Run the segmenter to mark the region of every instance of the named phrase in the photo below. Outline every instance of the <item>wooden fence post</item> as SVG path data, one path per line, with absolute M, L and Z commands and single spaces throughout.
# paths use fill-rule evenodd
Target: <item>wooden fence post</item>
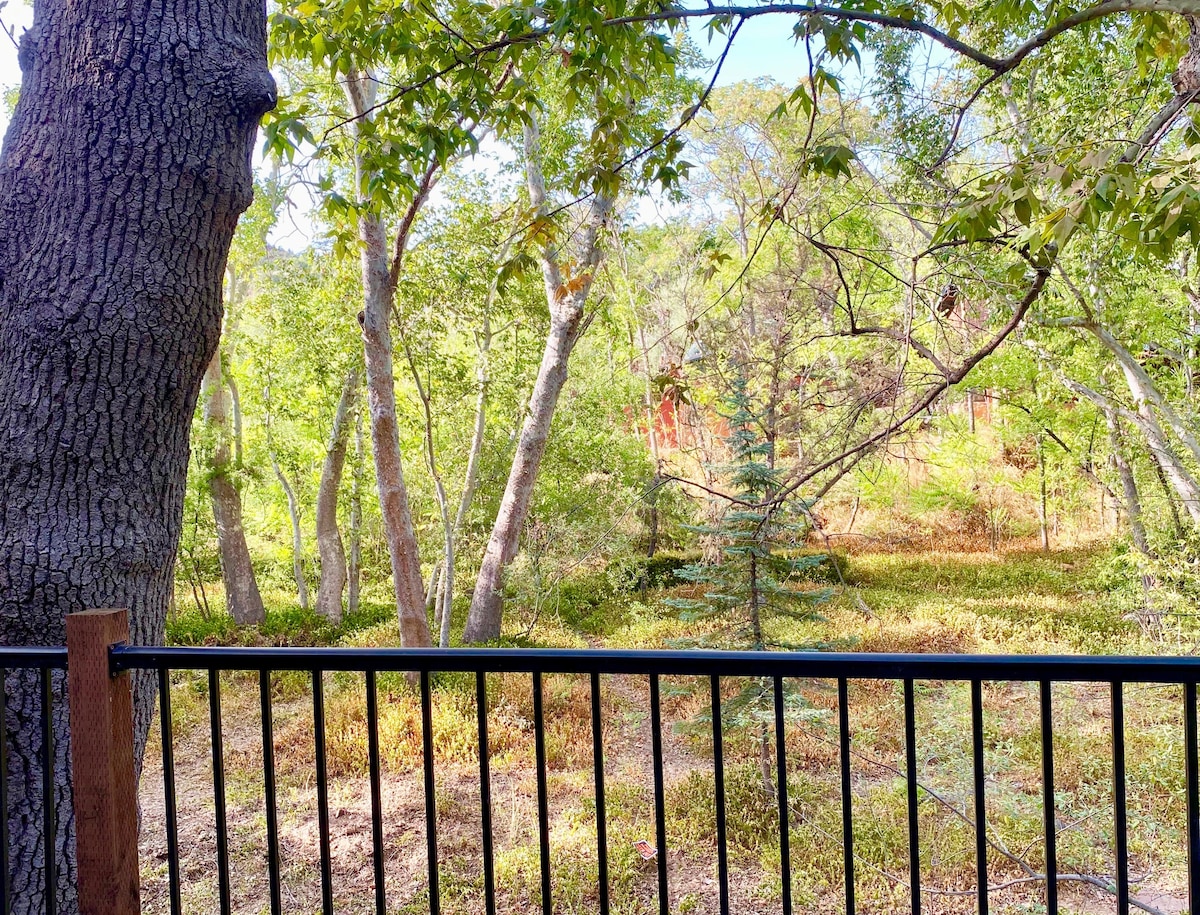
M 80 611 L 67 616 L 68 686 L 73 795 L 76 827 L 78 896 L 80 915 L 139 915 L 138 816 L 134 764 L 132 699 L 129 673 L 110 675 L 109 648 L 129 639 L 128 613 L 126 609 Z

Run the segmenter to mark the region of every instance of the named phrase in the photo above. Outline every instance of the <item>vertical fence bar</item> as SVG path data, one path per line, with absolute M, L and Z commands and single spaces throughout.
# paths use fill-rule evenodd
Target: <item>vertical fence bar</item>
M 219 898 L 220 912 L 224 915 L 231 915 L 231 898 L 224 770 L 219 670 L 210 667 L 208 674 L 211 748 L 212 757 Z
M 322 910 L 325 915 L 333 915 L 333 899 L 327 764 L 326 753 L 323 672 L 318 669 L 312 671 L 314 740 L 319 836 L 320 866 L 322 890 Z
M 977 902 L 979 915 L 988 915 L 989 906 L 988 887 L 987 828 L 985 782 L 982 683 L 978 680 L 971 680 L 972 744 L 974 776 L 974 803 L 977 867 Z
M 711 675 L 710 681 L 714 766 L 716 830 L 718 846 L 718 868 L 720 909 L 721 915 L 729 915 L 729 884 L 726 815 L 726 803 L 724 777 L 720 679 L 719 675 Z
M 1184 685 L 1185 754 L 1188 828 L 1189 911 L 1200 912 L 1200 777 L 1197 744 L 1197 687 L 1193 681 Z
M 9 845 L 10 841 L 8 823 L 9 806 L 8 795 L 8 749 L 6 698 L 8 670 L 0 667 L 0 915 L 9 915 L 11 909 L 9 859 Z
M 788 799 L 785 720 L 784 711 L 784 694 L 782 677 L 776 676 L 773 683 L 774 691 L 775 733 L 777 772 L 777 796 L 779 812 L 781 869 L 782 891 L 782 908 L 785 915 L 792 915 L 790 847 L 790 817 Z
M 603 732 L 601 712 L 600 676 L 594 671 L 591 675 L 591 706 L 593 741 L 594 779 L 596 806 L 596 823 L 598 866 L 598 882 L 600 898 L 600 915 L 608 915 L 610 908 L 609 891 L 605 796 L 604 785 L 604 763 Z
M 371 860 L 376 888 L 376 915 L 388 915 L 388 884 L 385 877 L 383 853 L 383 792 L 379 761 L 379 685 L 376 681 L 376 671 L 366 670 L 364 676 L 367 705 L 367 777 L 371 783 Z M 421 688 L 421 731 L 425 730 L 427 684 L 424 679 L 428 676 L 422 673 Z M 430 880 L 430 915 L 437 915 L 437 903 L 433 901 L 434 892 L 437 888 L 437 873 L 435 868 Z M 428 811 L 430 804 L 428 797 L 428 782 L 425 791 L 426 830 L 428 830 Z
M 532 679 L 535 748 L 537 775 L 537 797 L 539 840 L 539 852 L 541 883 L 541 908 L 544 915 L 551 915 L 552 907 L 551 866 L 550 862 L 547 766 L 544 735 L 543 681 L 541 671 L 534 671 Z
M 658 674 L 651 674 L 650 679 L 650 697 L 651 729 L 655 804 L 656 834 L 656 854 L 658 870 L 658 887 L 659 915 L 669 915 L 670 911 L 667 858 L 667 842 L 665 820 L 665 787 L 664 783 L 660 686 Z
M 838 679 L 840 774 L 842 802 L 843 848 L 846 910 L 847 915 L 855 915 L 855 889 L 854 842 L 852 814 L 853 806 L 851 784 L 851 738 L 850 734 L 847 680 L 843 677 Z
M 55 752 L 53 712 L 53 687 L 51 669 L 43 668 L 40 672 L 41 694 L 42 754 L 42 779 L 45 897 L 46 915 L 55 915 L 57 906 L 57 875 L 55 786 L 54 782 Z
M 1046 907 L 1049 915 L 1057 915 L 1058 909 L 1055 806 L 1052 701 L 1052 686 L 1050 681 L 1044 679 L 1040 684 L 1040 705 L 1043 771 L 1043 798 L 1046 870 Z
M 495 891 L 493 836 L 487 715 L 488 711 L 486 675 L 484 671 L 476 671 L 477 715 L 477 724 L 479 744 L 480 792 L 485 902 L 486 915 L 496 915 Z
M 170 910 L 173 915 L 181 915 L 182 909 L 178 837 L 177 798 L 174 774 L 173 729 L 169 670 L 161 667 L 158 672 L 160 726 L 163 770 L 164 802 L 167 848 Z
M 438 848 L 436 791 L 430 674 L 427 669 L 420 673 L 425 804 L 429 901 L 430 915 L 440 915 L 439 859 Z M 380 889 L 379 898 L 379 915 L 386 915 L 386 907 L 383 900 L 382 833 L 380 829 L 377 883 Z
M 1123 684 L 1114 681 L 1111 685 L 1112 721 L 1113 785 L 1114 821 L 1118 915 L 1129 915 L 1129 888 L 1127 824 Z
M 273 715 L 270 671 L 262 669 L 259 673 L 259 683 L 263 755 L 264 796 L 267 842 L 267 857 L 270 905 L 272 915 L 282 915 L 281 869 L 273 727 Z
M 76 843 L 76 878 L 79 915 L 136 915 L 139 911 L 138 821 L 133 739 L 133 701 L 129 673 L 111 674 L 109 649 L 129 639 L 128 615 L 125 610 L 84 611 L 67 615 L 68 672 L 66 678 L 66 708 L 71 737 L 70 748 Z M 45 732 L 43 767 L 46 815 L 45 854 L 46 888 L 45 913 L 53 915 L 57 907 L 56 852 L 53 794 L 56 786 L 51 670 L 41 670 L 42 722 Z
M 910 864 L 910 883 L 911 905 L 913 915 L 920 915 L 921 907 L 919 826 L 916 741 L 915 730 L 915 713 L 914 682 L 910 677 L 903 681 L 908 821 Z

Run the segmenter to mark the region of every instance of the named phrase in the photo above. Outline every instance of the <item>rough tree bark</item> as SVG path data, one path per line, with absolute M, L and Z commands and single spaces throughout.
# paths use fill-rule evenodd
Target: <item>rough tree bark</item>
M 204 407 L 203 415 L 213 445 L 209 460 L 209 487 L 217 533 L 218 549 L 228 612 L 239 625 L 257 625 L 265 619 L 265 611 L 248 549 L 243 525 L 240 493 L 232 471 L 235 465 L 230 449 L 231 431 L 231 395 L 225 379 L 219 348 L 207 368 L 202 384 Z
M 360 381 L 357 369 L 352 369 L 346 377 L 336 411 L 318 489 L 316 509 L 316 532 L 320 564 L 320 578 L 316 606 L 317 612 L 336 624 L 342 620 L 342 594 L 348 581 L 346 555 L 337 520 L 338 495 L 346 456 L 353 411 Z
M 366 209 L 359 218 L 364 300 L 364 308 L 360 316 L 364 346 L 368 406 L 375 467 L 384 529 L 390 556 L 401 641 L 405 647 L 430 647 L 432 642 L 425 610 L 419 550 L 412 521 L 399 444 L 390 320 L 395 292 L 395 279 L 389 258 L 386 229 L 380 217 Z M 345 80 L 345 90 L 354 119 L 352 127 L 357 132 L 373 103 L 376 82 L 367 73 Z M 432 173 L 410 207 L 396 244 L 398 254 L 403 251 L 407 232 L 431 185 Z M 365 188 L 368 178 L 361 155 L 355 155 L 356 187 Z
M 21 41 L 22 88 L 0 157 L 0 538 L 0 642 L 6 645 L 64 644 L 66 613 L 96 607 L 128 607 L 134 643 L 161 643 L 181 525 L 190 425 L 204 372 L 216 349 L 221 325 L 221 287 L 227 254 L 238 217 L 252 199 L 251 153 L 258 119 L 276 100 L 267 66 L 263 0 L 194 0 L 190 3 L 34 2 L 32 27 Z M 39 702 L 33 678 L 12 671 L 7 676 L 11 853 L 11 898 L 17 914 L 45 912 Z M 59 874 L 54 893 L 60 913 L 77 911 L 67 725 L 61 677 L 55 676 L 57 834 L 51 843 Z M 139 761 L 153 710 L 152 677 L 135 680 L 136 739 Z
M 540 258 L 551 323 L 542 358 L 503 497 L 478 576 L 463 638 L 466 643 L 498 639 L 501 630 L 503 574 L 507 565 L 516 554 L 558 400 L 568 375 L 568 360 L 584 325 L 584 307 L 601 258 L 600 234 L 613 200 L 602 194 L 595 195 L 572 271 L 565 271 L 554 248 L 548 243 L 542 250 Z M 546 187 L 541 168 L 541 154 L 536 123 L 532 118 L 524 133 L 526 182 L 532 208 L 543 217 L 548 213 Z

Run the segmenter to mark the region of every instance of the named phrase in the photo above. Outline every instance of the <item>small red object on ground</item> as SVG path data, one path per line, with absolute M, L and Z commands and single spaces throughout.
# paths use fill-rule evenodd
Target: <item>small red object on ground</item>
M 635 848 L 644 860 L 650 860 L 656 857 L 657 853 L 656 849 L 643 839 L 633 844 Z

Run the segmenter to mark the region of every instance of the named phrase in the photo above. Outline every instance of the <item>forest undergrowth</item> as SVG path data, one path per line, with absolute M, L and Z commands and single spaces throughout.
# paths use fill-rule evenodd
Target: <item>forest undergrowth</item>
M 1117 613 L 1107 574 L 1112 551 L 1097 547 L 1051 552 L 1010 546 L 1005 552 L 854 553 L 838 558 L 845 585 L 821 610 L 824 620 L 790 624 L 787 639 L 869 652 L 1170 653 L 1191 651 L 1195 636 L 1189 621 L 1176 622 L 1150 641 L 1133 618 Z M 1182 695 L 1177 688 L 1129 684 L 1125 694 L 1131 870 L 1138 901 L 1153 912 L 1185 912 L 1186 860 Z M 1056 684 L 1054 693 L 1058 871 L 1086 878 L 1062 883 L 1062 912 L 1116 912 L 1115 898 L 1103 887 L 1114 879 L 1109 695 L 1106 685 Z M 1043 913 L 1042 854 L 1041 754 L 1037 684 L 985 684 L 983 692 L 992 911 Z M 927 681 L 916 684 L 923 912 L 973 912 L 975 876 L 969 688 L 966 684 Z M 849 688 L 858 912 L 909 912 L 902 692 L 899 683 L 860 680 Z M 844 912 L 836 687 L 817 680 L 800 683 L 805 710 L 787 725 L 792 896 L 797 911 Z M 708 705 L 707 686 L 682 678 L 663 678 L 667 844 L 672 912 L 718 912 L 711 728 L 696 719 Z M 655 844 L 653 777 L 647 681 L 615 675 L 602 679 L 609 876 L 613 913 L 657 912 L 657 869 L 633 847 L 640 838 Z M 586 676 L 544 678 L 554 911 L 596 912 L 598 900 L 590 692 Z M 488 719 L 498 911 L 529 912 L 541 908 L 532 699 L 529 675 L 490 675 Z M 572 647 L 664 647 L 698 632 L 663 601 L 686 592 L 657 566 L 652 586 L 639 591 L 627 567 L 589 572 L 565 583 L 532 628 L 529 611 L 512 613 L 508 638 L 513 644 Z M 441 911 L 484 912 L 474 677 L 447 673 L 434 678 L 433 715 Z M 379 676 L 379 712 L 387 890 L 390 913 L 428 912 L 420 695 L 402 675 Z M 334 896 L 338 913 L 374 911 L 364 684 L 360 675 L 327 674 L 324 681 Z M 319 911 L 321 898 L 311 685 L 308 674 L 278 673 L 272 681 L 285 911 Z M 269 912 L 258 675 L 230 673 L 221 678 L 232 891 L 237 912 Z M 212 912 L 218 899 L 207 677 L 182 670 L 171 675 L 184 911 Z M 762 785 L 756 727 L 727 728 L 724 747 L 733 911 L 741 913 L 782 911 L 777 803 Z M 338 628 L 279 603 L 261 627 L 230 631 L 220 616 L 180 612 L 167 632 L 174 643 L 390 645 L 394 623 L 387 605 L 370 603 Z M 147 913 L 168 911 L 161 746 L 152 738 L 141 788 L 143 893 Z M 733 697 L 743 685 L 729 677 L 723 687 Z

